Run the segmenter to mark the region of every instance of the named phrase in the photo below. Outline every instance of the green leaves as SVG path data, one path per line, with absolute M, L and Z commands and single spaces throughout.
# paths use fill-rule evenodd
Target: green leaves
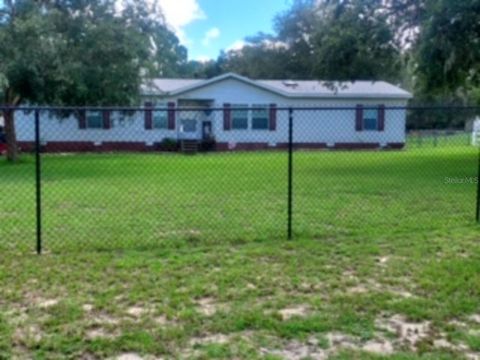
M 292 7 L 287 11 L 278 15 L 275 21 L 276 35 L 259 34 L 253 38 L 247 39 L 249 44 L 240 50 L 228 52 L 217 64 L 222 60 L 223 70 L 236 72 L 254 78 L 292 78 L 303 79 L 314 78 L 326 80 L 374 80 L 378 79 L 396 81 L 400 79 L 401 58 L 399 48 L 395 42 L 395 33 L 387 21 L 387 16 L 374 11 L 380 3 L 376 0 L 364 1 L 342 1 L 334 0 L 320 2 L 309 0 L 298 0 L 293 2 Z
M 416 50 L 416 58 L 418 63 L 417 72 L 419 79 L 417 85 L 419 92 L 428 93 L 435 97 L 461 99 L 464 103 L 476 98 L 475 94 L 480 86 L 480 45 L 479 41 L 480 35 L 480 3 L 475 0 L 456 1 L 450 0 L 442 0 L 438 1 L 425 1 L 428 16 L 422 24 L 422 29 Z
M 396 81 L 399 77 L 399 64 L 400 54 L 394 42 L 394 35 L 384 17 L 371 15 L 362 5 L 349 8 L 337 9 L 326 11 L 323 20 L 317 25 L 313 36 L 314 52 L 315 56 L 313 62 L 315 76 L 327 80 L 387 80 Z
M 29 103 L 40 104 L 71 105 L 131 105 L 137 102 L 142 76 L 157 76 L 178 73 L 179 65 L 186 60 L 186 51 L 172 32 L 166 28 L 162 14 L 158 8 L 153 9 L 145 0 L 124 3 L 122 8 L 113 0 L 99 2 L 91 0 L 78 1 L 60 0 L 53 2 L 42 2 L 31 0 L 22 0 L 12 4 L 8 2 L 0 5 L 0 10 L 7 14 L 0 18 L 0 93 L 8 93 Z M 13 101 L 11 95 L 7 102 Z

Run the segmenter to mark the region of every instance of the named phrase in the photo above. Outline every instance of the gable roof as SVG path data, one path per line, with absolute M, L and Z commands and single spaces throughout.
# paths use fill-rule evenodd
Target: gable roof
M 233 79 L 258 88 L 289 98 L 382 98 L 409 99 L 413 96 L 408 92 L 392 84 L 382 81 L 329 82 L 316 80 L 301 81 L 283 80 L 253 80 L 234 73 L 228 73 L 209 79 L 154 79 L 145 83 L 141 89 L 142 95 L 157 96 L 177 96 L 229 79 Z

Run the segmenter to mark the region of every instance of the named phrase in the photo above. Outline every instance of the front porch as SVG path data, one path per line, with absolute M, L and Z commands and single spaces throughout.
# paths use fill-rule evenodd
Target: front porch
M 213 114 L 211 110 L 214 104 L 214 100 L 206 99 L 178 99 L 178 108 L 177 117 L 179 126 L 178 129 L 178 141 L 187 140 L 206 141 L 214 139 L 213 128 Z

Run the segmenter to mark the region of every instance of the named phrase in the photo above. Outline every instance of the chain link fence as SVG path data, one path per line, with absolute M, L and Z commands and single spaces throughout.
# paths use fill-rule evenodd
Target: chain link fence
M 340 241 L 343 236 L 355 236 L 361 241 L 415 231 L 446 231 L 475 224 L 475 215 L 478 221 L 478 152 L 474 122 L 479 108 L 416 108 L 373 106 L 309 108 L 305 107 L 285 108 L 273 106 L 232 106 L 223 108 L 32 108 L 0 109 L 5 116 L 0 121 L 0 242 L 1 251 L 45 251 L 58 252 L 85 249 L 101 250 L 158 246 L 175 246 L 181 242 L 208 244 L 222 244 L 304 237 Z M 6 144 L 12 131 L 8 121 L 13 122 L 19 154 L 15 164 L 7 160 Z

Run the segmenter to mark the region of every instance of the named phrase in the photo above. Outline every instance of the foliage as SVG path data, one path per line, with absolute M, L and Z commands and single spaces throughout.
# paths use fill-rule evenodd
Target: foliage
M 400 71 L 399 50 L 395 43 L 394 34 L 387 22 L 387 16 L 375 15 L 372 11 L 373 6 L 365 6 L 369 2 L 357 1 L 351 6 L 347 6 L 341 1 L 327 1 L 320 4 L 313 0 L 296 0 L 288 11 L 278 15 L 275 21 L 276 35 L 259 34 L 255 37 L 247 39 L 247 45 L 240 50 L 228 52 L 223 60 L 225 70 L 238 72 L 244 75 L 256 78 L 287 78 L 304 79 L 317 78 L 327 80 L 384 79 L 398 81 Z
M 422 23 L 422 30 L 418 41 L 417 56 L 418 67 L 416 73 L 418 77 L 419 92 L 444 99 L 455 98 L 468 102 L 472 100 L 478 101 L 476 95 L 480 86 L 480 2 L 476 0 L 464 0 L 460 1 L 444 0 L 427 1 L 427 10 L 429 17 Z
M 161 13 L 153 18 L 150 13 L 151 8 L 146 1 L 125 2 L 123 9 L 117 9 L 114 1 L 71 1 L 67 0 L 45 1 L 22 0 L 14 2 L 5 2 L 1 11 L 5 14 L 0 22 L 0 41 L 3 45 L 0 51 L 0 72 L 3 86 L 0 90 L 7 104 L 17 105 L 21 102 L 78 105 L 128 105 L 136 102 L 142 77 L 174 74 L 179 63 L 186 60 L 186 50 L 178 44 L 178 40 L 165 26 Z
M 177 140 L 172 138 L 164 138 L 161 143 L 160 145 L 160 149 L 163 151 L 172 152 L 177 151 L 179 148 L 179 144 Z
M 131 1 L 97 0 L 72 1 L 68 0 L 6 0 L 0 4 L 0 87 L 1 103 L 15 107 L 22 103 L 60 105 L 121 105 L 125 106 L 137 103 L 142 80 L 149 77 L 175 74 L 182 63 L 186 62 L 186 50 L 171 31 L 167 29 L 160 9 L 146 0 Z M 13 114 L 5 111 L 6 133 L 8 158 L 15 162 L 18 157 Z
M 335 7 L 323 9 L 323 15 L 316 28 L 312 38 L 313 48 L 313 72 L 315 77 L 327 80 L 357 80 L 361 79 L 374 80 L 386 80 L 395 81 L 399 80 L 400 60 L 400 52 L 394 41 L 394 35 L 387 22 L 386 16 L 375 15 L 364 3 L 356 3 L 351 7 L 346 7 L 341 3 Z

